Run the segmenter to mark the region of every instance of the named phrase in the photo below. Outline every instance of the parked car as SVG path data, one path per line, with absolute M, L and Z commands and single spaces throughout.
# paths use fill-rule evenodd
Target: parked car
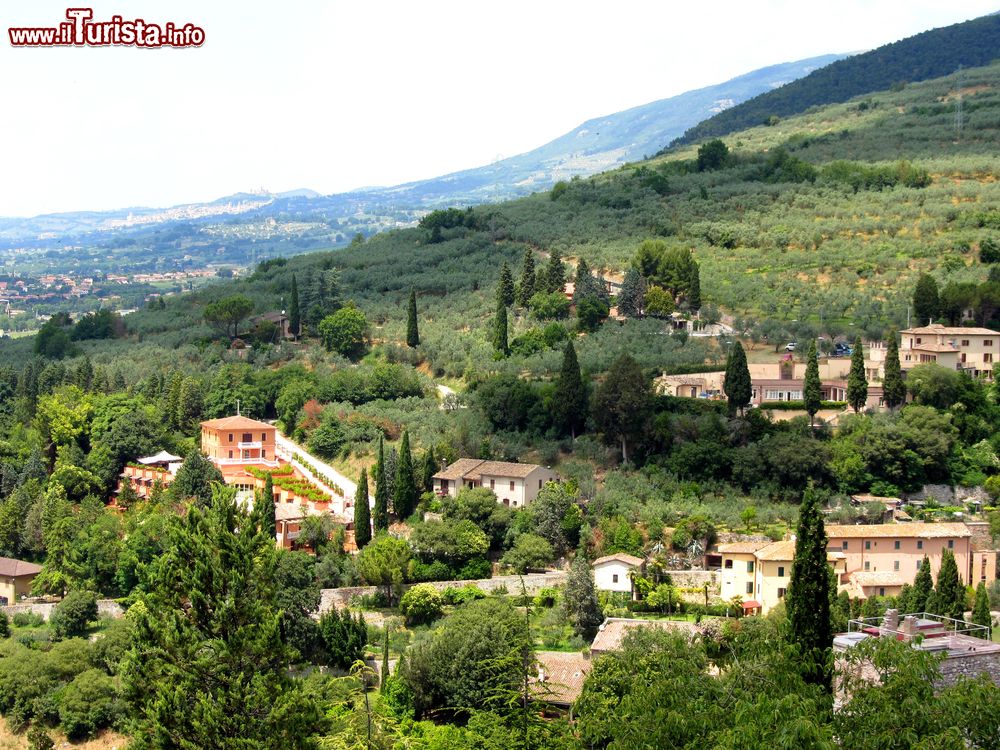
M 796 342 L 790 342 L 786 344 L 785 350 L 789 352 L 795 351 L 796 347 Z

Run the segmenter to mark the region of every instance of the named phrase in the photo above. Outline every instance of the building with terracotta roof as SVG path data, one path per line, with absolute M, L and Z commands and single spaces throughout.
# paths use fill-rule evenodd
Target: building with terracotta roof
M 270 468 L 278 467 L 276 452 L 276 428 L 272 425 L 243 416 L 238 415 L 201 422 L 201 447 L 206 456 L 225 473 L 224 467 L 254 465 Z
M 676 631 L 689 637 L 694 637 L 697 631 L 694 623 L 686 620 L 646 619 L 614 618 L 607 618 L 600 627 L 591 645 L 591 654 L 596 655 L 621 649 L 623 640 L 629 631 L 640 629 L 655 629 Z
M 616 553 L 593 560 L 592 567 L 596 590 L 634 594 L 634 588 L 631 574 L 635 571 L 641 572 L 645 564 L 645 559 L 624 553 Z
M 483 487 L 492 490 L 500 502 L 509 507 L 521 508 L 532 502 L 546 482 L 559 482 L 559 476 L 549 468 L 533 464 L 490 461 L 475 459 L 459 459 L 433 476 L 434 490 L 438 495 L 456 496 L 461 488 Z
M 935 363 L 949 369 L 965 371 L 974 377 L 992 379 L 993 366 L 997 361 L 997 353 L 1000 349 L 1000 332 L 980 327 L 946 326 L 936 322 L 928 325 L 910 328 L 900 331 L 901 339 L 899 349 L 901 369 L 908 370 L 921 364 Z M 879 373 L 884 372 L 884 360 L 887 349 L 884 344 L 873 344 L 870 350 L 872 359 L 879 363 Z
M 530 689 L 535 698 L 541 701 L 560 708 L 569 708 L 580 696 L 585 679 L 592 666 L 591 657 L 577 652 L 563 652 L 541 651 L 536 653 L 537 667 L 537 677 L 531 680 Z
M 42 570 L 41 566 L 33 563 L 12 558 L 0 557 L 0 605 L 7 605 L 16 603 L 18 598 L 26 596 L 30 593 L 31 586 L 34 579 Z

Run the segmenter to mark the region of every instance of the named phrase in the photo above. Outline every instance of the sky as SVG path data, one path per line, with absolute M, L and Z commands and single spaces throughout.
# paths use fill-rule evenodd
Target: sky
M 54 26 L 66 19 L 67 2 L 5 0 L 0 10 L 3 36 L 0 40 L 0 216 L 27 216 L 49 212 L 171 205 L 212 200 L 239 191 L 311 188 L 324 194 L 422 179 L 482 165 L 535 148 L 593 118 L 722 81 L 764 66 L 829 53 L 867 50 L 936 27 L 968 20 L 1000 9 L 996 0 L 751 0 L 714 2 L 514 0 L 289 0 L 285 2 L 94 0 L 94 20 L 141 18 L 150 23 L 192 23 L 205 30 L 205 43 L 193 49 L 141 49 L 134 47 L 14 48 L 8 40 L 7 28 Z

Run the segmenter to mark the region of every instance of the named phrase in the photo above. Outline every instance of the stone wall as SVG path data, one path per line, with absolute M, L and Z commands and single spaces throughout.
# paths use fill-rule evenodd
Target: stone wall
M 30 612 L 40 616 L 47 622 L 59 602 L 50 602 L 44 603 L 37 602 L 2 606 L 2 609 L 9 618 L 19 613 Z M 120 605 L 114 600 L 106 599 L 97 601 L 99 617 L 109 616 L 116 619 L 122 617 L 124 612 Z
M 684 570 L 682 571 L 669 571 L 674 586 L 681 589 L 680 598 L 689 603 L 705 604 L 704 587 L 708 586 L 708 603 L 713 604 L 721 602 L 721 585 L 719 571 L 711 570 Z M 697 591 L 687 590 L 682 589 L 697 589 Z
M 941 677 L 939 683 L 943 685 L 953 685 L 962 676 L 974 678 L 981 674 L 987 674 L 996 685 L 1000 686 L 1000 652 L 972 654 L 964 654 L 956 656 L 950 656 L 943 661 L 940 666 Z
M 543 588 L 558 586 L 565 582 L 568 573 L 561 571 L 539 574 L 498 576 L 488 579 L 456 581 L 448 581 L 430 582 L 439 592 L 449 587 L 459 588 L 468 585 L 474 585 L 488 593 L 505 588 L 511 594 L 521 593 L 521 584 L 522 578 L 526 592 L 533 595 Z M 354 597 L 375 594 L 379 587 L 345 587 L 333 589 L 322 589 L 319 615 L 335 607 L 339 609 L 347 606 Z M 407 589 L 410 585 L 403 585 L 403 591 Z

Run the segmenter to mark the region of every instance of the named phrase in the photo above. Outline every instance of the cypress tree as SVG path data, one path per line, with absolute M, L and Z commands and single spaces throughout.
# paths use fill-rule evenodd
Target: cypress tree
M 581 548 L 574 559 L 567 577 L 563 595 L 563 606 L 576 634 L 585 639 L 593 638 L 604 617 L 599 604 L 591 568 Z
M 912 302 L 915 316 L 919 325 L 926 325 L 939 315 L 940 307 L 940 300 L 938 284 L 932 276 L 924 273 L 918 279 L 914 292 Z
M 727 360 L 724 379 L 724 391 L 727 397 L 730 414 L 742 413 L 745 408 L 749 405 L 752 397 L 752 384 L 745 352 L 739 340 L 733 342 Z
M 258 520 L 261 531 L 273 539 L 276 537 L 276 514 L 274 498 L 273 477 L 271 473 L 267 471 L 264 488 L 256 494 L 255 500 Z
M 409 347 L 414 348 L 419 345 L 420 341 L 418 329 L 415 290 L 411 287 L 408 305 L 406 342 Z
M 301 316 L 299 295 L 296 277 L 293 273 L 292 280 L 289 313 L 289 330 L 291 334 L 297 338 L 300 334 L 301 330 Z
M 851 365 L 848 378 L 847 393 L 848 404 L 858 413 L 866 404 L 868 393 L 868 385 L 866 376 L 862 341 L 859 336 L 855 340 L 851 360 Z
M 433 475 L 437 472 L 436 459 L 433 450 L 433 446 L 424 453 L 421 469 L 421 475 L 420 488 L 422 492 L 429 492 L 433 491 Z
M 830 580 L 827 558 L 827 537 L 817 494 L 811 486 L 805 490 L 799 514 L 794 559 L 792 564 L 790 585 L 786 598 L 786 604 L 793 641 L 800 646 L 804 662 L 804 676 L 807 681 L 831 689 L 830 653 L 833 640 L 830 613 Z
M 367 470 L 362 469 L 360 475 L 354 500 L 354 524 L 355 542 L 359 551 L 372 539 L 371 518 L 371 510 L 369 504 Z
M 389 644 L 390 628 L 387 622 L 384 628 L 384 635 L 382 653 L 382 658 L 380 680 L 380 693 L 385 693 L 389 676 Z
M 911 596 L 910 608 L 912 612 L 917 613 L 928 611 L 929 600 L 933 592 L 933 582 L 930 562 L 926 555 L 922 561 L 915 578 Z
M 535 284 L 535 266 L 532 252 L 530 248 L 525 248 L 521 277 L 517 288 L 516 299 L 518 305 L 522 307 L 527 307 L 530 300 L 536 291 Z
M 495 353 L 503 357 L 507 357 L 510 353 L 508 338 L 508 329 L 507 310 L 502 301 L 498 299 L 496 314 L 493 325 L 493 344 Z
M 987 590 L 984 582 L 980 581 L 976 590 L 975 600 L 972 612 L 972 622 L 977 625 L 981 625 L 991 629 L 984 632 L 977 631 L 978 636 L 985 639 L 989 639 L 991 635 L 992 620 Z
M 895 331 L 890 331 L 884 368 L 883 390 L 885 403 L 888 408 L 894 409 L 905 402 L 906 390 L 902 375 L 897 340 Z
M 380 436 L 377 462 L 375 469 L 375 500 L 373 516 L 373 524 L 375 533 L 388 529 L 389 521 L 388 509 L 389 505 L 389 490 L 386 479 L 383 440 Z
M 404 431 L 400 447 L 398 465 L 395 480 L 393 507 L 396 516 L 401 520 L 408 518 L 416 508 L 419 496 L 415 480 L 412 458 L 408 435 L 408 431 Z
M 617 308 L 620 315 L 632 318 L 641 317 L 646 288 L 645 281 L 640 274 L 634 267 L 630 267 L 626 273 L 617 298 Z
M 498 301 L 505 306 L 510 306 L 514 304 L 515 300 L 515 291 L 513 279 L 511 271 L 505 259 L 501 268 L 499 281 L 496 293 Z
M 545 273 L 546 287 L 544 291 L 551 293 L 557 292 L 562 293 L 565 285 L 565 269 L 559 251 L 553 250 L 550 255 L 549 261 L 547 265 Z
M 803 393 L 804 406 L 810 418 L 810 427 L 814 422 L 814 418 L 820 407 L 822 399 L 821 384 L 819 374 L 817 347 L 814 339 L 810 345 L 807 356 L 807 363 L 804 380 Z
M 174 480 L 170 485 L 169 490 L 170 495 L 177 501 L 181 501 L 194 498 L 204 505 L 211 500 L 213 493 L 213 484 L 224 484 L 224 479 L 218 468 L 206 458 L 199 448 L 195 447 L 185 458 Z
M 958 620 L 964 620 L 965 602 L 965 588 L 960 579 L 956 562 L 953 552 L 945 548 L 942 552 L 942 560 L 933 597 L 933 610 L 935 614 L 946 616 Z
M 582 430 L 585 425 L 588 412 L 588 397 L 586 387 L 583 381 L 573 342 L 570 340 L 565 347 L 561 371 L 555 390 L 553 401 L 553 423 L 564 434 L 568 433 L 575 439 L 576 432 Z

